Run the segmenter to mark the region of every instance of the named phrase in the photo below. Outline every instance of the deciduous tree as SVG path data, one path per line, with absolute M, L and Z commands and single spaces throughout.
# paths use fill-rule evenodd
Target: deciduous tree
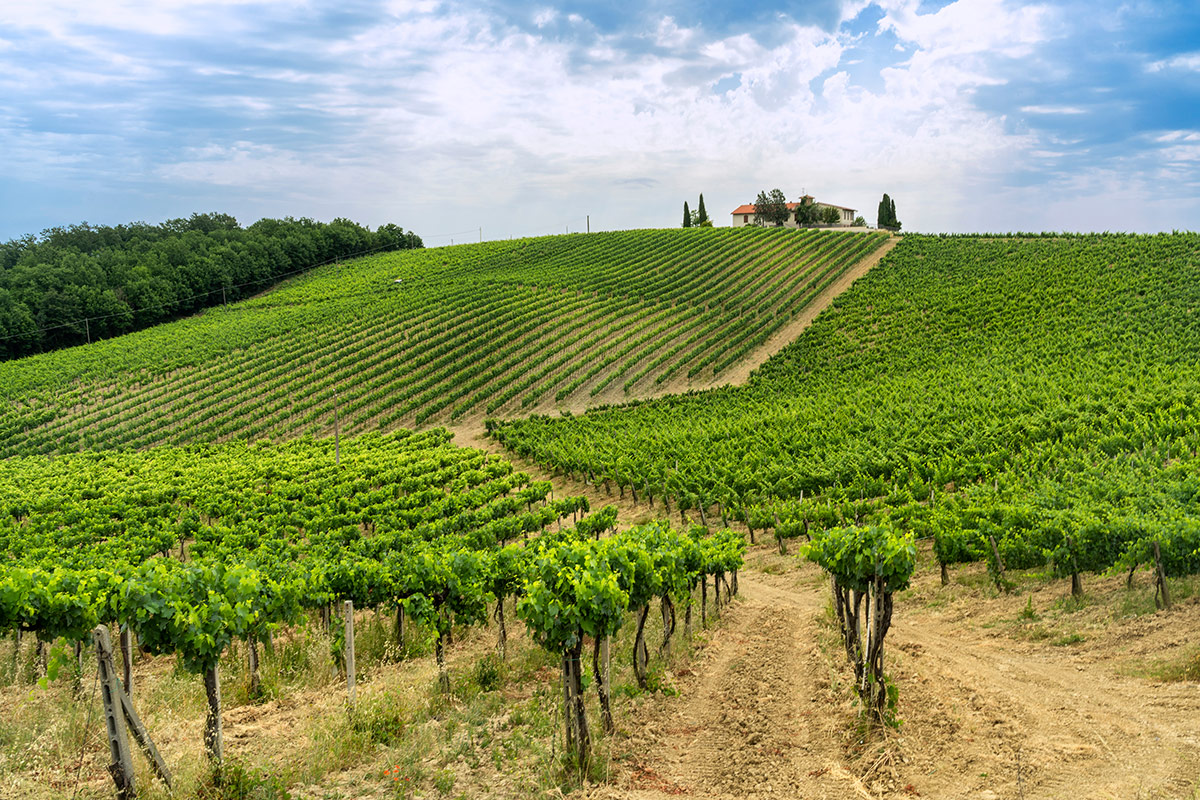
M 810 226 L 816 224 L 818 221 L 819 210 L 816 204 L 812 202 L 812 198 L 804 197 L 796 207 L 794 211 L 794 217 L 798 226 Z
M 787 221 L 788 213 L 786 198 L 782 191 L 777 188 L 768 192 L 760 191 L 755 202 L 755 211 L 754 218 L 755 224 L 764 226 L 768 225 L 781 226 Z

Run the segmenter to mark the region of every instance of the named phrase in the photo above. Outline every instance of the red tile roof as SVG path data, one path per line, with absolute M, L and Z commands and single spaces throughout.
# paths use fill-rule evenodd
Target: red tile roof
M 730 215 L 747 214 L 752 214 L 756 212 L 756 206 L 753 204 L 744 204 L 732 211 Z M 848 211 L 855 211 L 856 209 L 845 207 L 823 202 L 818 202 L 817 205 L 828 206 Z M 789 202 L 786 206 L 789 212 L 798 207 L 801 203 Z M 811 196 L 804 197 L 811 199 Z

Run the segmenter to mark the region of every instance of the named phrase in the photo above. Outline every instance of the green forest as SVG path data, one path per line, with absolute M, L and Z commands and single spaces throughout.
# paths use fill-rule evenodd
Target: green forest
M 117 336 L 258 293 L 284 276 L 330 261 L 373 252 L 423 247 L 420 237 L 391 223 L 373 230 L 343 218 L 324 223 L 306 219 L 262 219 L 245 228 L 228 214 L 200 213 L 154 225 L 138 222 L 113 226 L 74 224 L 0 243 L 0 361 Z

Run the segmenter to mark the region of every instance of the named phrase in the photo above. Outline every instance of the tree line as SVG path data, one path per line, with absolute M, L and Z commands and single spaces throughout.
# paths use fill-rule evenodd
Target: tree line
M 85 223 L 53 228 L 0 243 L 0 361 L 132 332 L 212 306 L 248 297 L 291 273 L 315 265 L 363 253 L 424 247 L 419 235 L 390 223 L 373 230 L 341 217 L 326 224 L 305 218 L 262 219 L 243 229 L 230 214 L 209 213 L 169 220 L 155 226 L 141 222 L 101 227 Z

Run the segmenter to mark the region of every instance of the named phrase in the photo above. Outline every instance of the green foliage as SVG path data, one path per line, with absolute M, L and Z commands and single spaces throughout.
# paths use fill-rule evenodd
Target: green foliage
M 877 226 L 881 228 L 886 228 L 894 230 L 900 230 L 901 224 L 896 216 L 895 203 L 885 192 L 879 204 L 877 214 Z
M 1023 621 L 1036 621 L 1040 620 L 1040 616 L 1033 607 L 1032 602 L 1032 595 L 1030 595 L 1027 600 L 1027 606 L 1019 613 L 1018 618 Z
M 199 787 L 198 796 L 202 800 L 291 800 L 293 796 L 287 789 L 284 781 L 278 776 L 272 774 L 267 770 L 260 770 L 249 768 L 238 762 L 227 759 L 222 762 L 220 781 Z
M 602 637 L 614 633 L 623 622 L 630 595 L 620 584 L 631 580 L 635 568 L 626 554 L 610 554 L 609 540 L 592 540 L 576 543 L 561 543 L 543 551 L 533 559 L 517 608 L 517 615 L 527 623 L 536 641 L 551 652 L 560 652 L 577 645 L 582 635 Z
M 821 211 L 821 222 L 827 225 L 837 225 L 841 220 L 841 212 L 838 208 L 831 206 L 824 206 Z
M 812 199 L 806 196 L 800 200 L 794 210 L 794 218 L 797 225 L 804 226 L 811 226 L 820 222 L 820 207 L 814 203 Z
M 253 295 L 288 274 L 335 259 L 372 251 L 421 248 L 421 238 L 390 223 L 374 231 L 342 218 L 326 224 L 307 219 L 263 219 L 243 230 L 232 216 L 221 214 L 193 214 L 190 218 L 170 220 L 154 227 L 140 222 L 112 227 L 84 224 L 55 228 L 0 244 L 0 360 L 116 336 L 215 305 Z
M 588 509 L 586 500 L 574 496 L 548 502 L 549 484 L 535 484 L 505 461 L 481 452 L 451 447 L 447 431 L 371 435 L 341 442 L 342 463 L 334 462 L 331 442 L 298 441 L 282 446 L 225 445 L 0 461 L 0 633 L 22 628 L 46 639 L 86 640 L 96 623 L 115 621 L 132 626 L 142 645 L 156 653 L 177 653 L 180 667 L 196 673 L 215 665 L 234 638 L 266 641 L 276 625 L 297 621 L 301 611 L 348 599 L 358 607 L 402 605 L 411 619 L 439 631 L 482 622 L 494 590 L 512 592 L 524 578 L 524 557 L 519 549 L 499 543 Z M 341 651 L 341 625 L 333 629 L 335 652 Z M 611 509 L 601 523 L 611 526 Z
M 504 664 L 496 653 L 488 653 L 477 661 L 472 674 L 472 678 L 479 690 L 485 692 L 494 691 L 499 688 L 503 681 L 503 674 Z
M 831 281 L 881 244 L 881 237 L 858 235 L 848 238 L 750 228 L 638 231 L 563 236 L 394 253 L 321 268 L 255 299 L 93 345 L 0 363 L 0 457 L 179 444 L 332 435 L 335 414 L 343 436 L 482 413 L 515 412 L 568 400 L 583 401 L 619 384 L 625 392 L 658 387 L 675 378 L 709 381 L 779 331 Z M 241 407 L 251 392 L 255 399 L 253 415 Z
M 877 525 L 836 528 L 814 533 L 812 541 L 801 548 L 802 556 L 816 563 L 835 577 L 840 585 L 865 594 L 870 583 L 879 579 L 885 592 L 896 592 L 907 588 L 915 567 L 916 550 L 913 535 L 896 531 L 886 524 Z
M 684 201 L 683 220 L 682 228 L 689 228 L 693 226 L 693 215 L 689 210 L 687 201 Z
M 769 191 L 760 191 L 755 202 L 754 221 L 756 225 L 765 226 L 782 226 L 787 219 L 788 213 L 786 198 L 782 191 L 777 188 Z
M 697 225 L 702 227 L 707 226 L 711 227 L 712 223 L 706 210 L 702 192 L 699 196 L 699 201 L 697 211 Z
M 898 529 L 933 538 L 934 555 L 944 564 L 989 560 L 993 536 L 1006 569 L 1051 568 L 1057 575 L 1149 564 L 1157 540 L 1171 577 L 1200 571 L 1200 482 L 1196 456 L 1200 433 L 1200 375 L 1190 366 L 1200 341 L 1193 310 L 1200 306 L 1200 284 L 1193 279 L 1200 248 L 1198 234 L 986 237 L 935 237 L 910 234 L 790 345 L 756 371 L 746 386 L 665 398 L 561 419 L 538 418 L 495 423 L 492 435 L 520 454 L 553 466 L 569 463 L 600 481 L 655 487 L 654 494 L 721 502 L 728 515 L 753 514 L 757 530 L 774 527 L 776 513 L 787 532 L 806 517 L 812 529 L 889 521 Z
M 356 704 L 350 712 L 350 724 L 352 730 L 366 737 L 371 743 L 386 746 L 392 745 L 402 739 L 408 727 L 411 715 L 410 710 L 406 708 L 400 694 L 380 693 Z
M 245 565 L 219 563 L 179 563 L 168 559 L 154 559 L 141 567 L 124 583 L 120 602 L 124 612 L 118 617 L 134 627 L 143 646 L 156 653 L 176 652 L 185 669 L 199 674 L 216 665 L 225 649 L 235 637 L 257 636 L 275 624 L 294 620 L 299 614 L 301 596 L 306 587 L 299 577 L 280 583 Z

